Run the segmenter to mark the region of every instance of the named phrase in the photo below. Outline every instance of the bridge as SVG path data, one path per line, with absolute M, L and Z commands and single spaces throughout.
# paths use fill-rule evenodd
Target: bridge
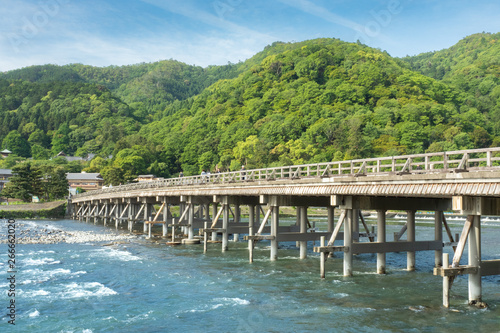
M 353 273 L 353 255 L 361 253 L 377 253 L 377 273 L 386 274 L 386 252 L 407 252 L 407 271 L 415 270 L 415 251 L 434 251 L 434 274 L 443 278 L 443 306 L 449 307 L 449 291 L 456 275 L 467 274 L 469 281 L 469 303 L 480 307 L 486 305 L 482 300 L 481 276 L 500 275 L 500 260 L 481 260 L 481 216 L 500 216 L 500 148 L 466 150 L 343 161 L 237 171 L 160 180 L 146 183 L 129 184 L 80 194 L 71 198 L 69 207 L 72 218 L 88 221 L 103 221 L 104 225 L 114 223 L 117 229 L 124 222 L 131 232 L 136 224 L 142 224 L 144 233 L 152 237 L 152 226 L 161 225 L 161 235 L 171 240 L 167 244 L 194 244 L 203 242 L 205 252 L 209 242 L 221 243 L 222 251 L 228 251 L 230 234 L 237 242 L 242 234 L 248 243 L 249 261 L 253 261 L 254 243 L 263 240 L 270 242 L 270 260 L 278 260 L 279 242 L 296 242 L 300 258 L 307 258 L 307 242 L 320 242 L 313 250 L 320 254 L 320 277 L 325 278 L 325 261 L 336 252 L 343 253 L 343 274 L 350 277 Z M 415 215 L 417 211 L 434 212 L 434 239 L 416 241 Z M 406 223 L 390 242 L 387 238 L 386 219 L 390 210 L 406 211 Z M 323 207 L 328 213 L 327 227 L 321 231 L 311 227 L 307 213 L 308 207 Z M 452 235 L 445 216 L 446 210 L 467 216 L 460 236 Z M 292 225 L 280 225 L 280 207 L 293 207 L 296 211 L 296 223 Z M 364 219 L 363 211 L 377 211 L 377 226 L 370 228 Z M 454 253 L 451 263 L 447 252 L 443 253 L 444 246 L 452 246 Z M 242 222 L 241 214 L 242 206 L 247 206 L 248 222 Z M 468 242 L 468 264 L 460 263 Z M 337 217 L 334 213 L 335 209 L 341 213 Z M 448 237 L 447 241 L 443 240 L 443 233 Z

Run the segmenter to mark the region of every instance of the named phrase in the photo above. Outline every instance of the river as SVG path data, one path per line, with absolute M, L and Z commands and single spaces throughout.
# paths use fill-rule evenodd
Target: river
M 354 257 L 354 277 L 342 277 L 342 258 L 338 255 L 326 262 L 327 275 L 325 280 L 319 279 L 319 256 L 312 252 L 312 242 L 306 260 L 298 260 L 299 252 L 294 243 L 280 243 L 279 261 L 269 262 L 269 243 L 257 242 L 254 263 L 248 264 L 247 243 L 229 243 L 229 251 L 221 253 L 219 244 L 209 244 L 209 252 L 204 256 L 202 245 L 168 247 L 163 240 L 154 243 L 143 236 L 129 237 L 127 231 L 70 220 L 44 220 L 40 221 L 17 221 L 16 233 L 41 228 L 65 232 L 101 235 L 108 238 L 89 238 L 72 243 L 40 244 L 16 244 L 15 303 L 15 325 L 9 324 L 8 307 L 12 298 L 6 293 L 10 289 L 7 244 L 0 244 L 0 306 L 3 310 L 0 332 L 301 332 L 500 332 L 500 276 L 483 277 L 483 299 L 490 305 L 486 310 L 467 306 L 467 277 L 457 277 L 451 291 L 451 308 L 442 308 L 442 278 L 432 275 L 434 252 L 419 252 L 416 256 L 416 272 L 406 272 L 406 253 L 387 254 L 387 275 L 376 275 L 376 254 L 358 255 Z M 500 259 L 500 222 L 494 218 L 482 222 L 483 259 Z M 432 221 L 425 217 L 417 217 L 417 240 L 431 240 L 434 234 Z M 387 227 L 388 241 L 404 222 L 396 216 Z M 463 220 L 450 220 L 454 234 L 460 232 Z M 321 229 L 326 222 L 324 218 L 310 218 Z M 2 219 L 1 232 L 7 234 L 7 222 Z M 369 224 L 377 223 L 368 217 Z

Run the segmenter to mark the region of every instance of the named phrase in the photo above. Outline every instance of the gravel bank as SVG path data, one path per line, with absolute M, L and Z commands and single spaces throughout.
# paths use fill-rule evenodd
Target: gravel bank
M 44 244 L 67 243 L 73 244 L 76 243 L 101 242 L 113 242 L 130 240 L 138 238 L 137 236 L 120 234 L 109 232 L 79 231 L 72 231 L 70 232 L 44 224 L 36 225 L 20 222 L 16 222 L 16 244 Z M 1 245 L 7 243 L 7 239 L 5 231 L 6 223 L 2 223 L 2 237 L 0 241 Z

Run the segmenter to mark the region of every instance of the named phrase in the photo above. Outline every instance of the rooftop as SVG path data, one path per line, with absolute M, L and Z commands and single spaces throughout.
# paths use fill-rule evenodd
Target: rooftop
M 98 173 L 67 173 L 67 179 L 70 180 L 102 180 L 102 176 Z
M 12 170 L 10 169 L 0 169 L 0 175 L 12 175 Z

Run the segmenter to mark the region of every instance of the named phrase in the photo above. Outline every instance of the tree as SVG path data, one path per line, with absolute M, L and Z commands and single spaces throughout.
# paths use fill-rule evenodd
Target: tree
M 45 194 L 46 200 L 54 200 L 64 198 L 68 193 L 68 188 L 69 186 L 65 170 L 62 166 L 49 166 L 44 173 L 44 178 L 43 187 Z
M 41 146 L 45 148 L 49 148 L 50 144 L 50 137 L 41 130 L 37 129 L 30 135 L 28 141 L 32 146 L 36 144 Z
M 46 160 L 50 158 L 50 150 L 47 149 L 38 144 L 34 144 L 31 148 L 31 153 L 32 157 L 36 160 Z
M 113 163 L 113 167 L 117 168 L 123 171 L 123 180 L 130 181 L 139 175 L 146 173 L 146 164 L 144 158 L 132 149 L 128 148 L 122 150 L 118 153 L 114 162 Z
M 58 131 L 54 133 L 54 135 L 52 139 L 52 149 L 51 151 L 54 156 L 58 154 L 59 152 L 63 151 L 66 153 L 70 153 L 69 148 L 69 136 L 70 131 L 69 127 L 65 124 L 62 124 Z
M 106 166 L 108 167 L 103 168 L 101 172 L 101 174 L 103 177 L 105 184 L 111 185 L 115 186 L 125 182 L 124 173 L 123 169 L 122 169 L 118 167 L 110 166 Z
M 43 194 L 42 177 L 41 169 L 30 162 L 25 162 L 16 165 L 12 169 L 12 176 L 2 192 L 2 196 L 13 198 L 20 199 L 26 202 L 31 202 L 33 196 L 40 196 Z
M 3 148 L 8 149 L 13 153 L 23 157 L 30 157 L 31 153 L 29 144 L 26 139 L 25 140 L 17 130 L 9 131 L 9 134 L 3 139 L 2 146 Z
M 103 168 L 107 165 L 107 161 L 101 157 L 99 156 L 97 156 L 91 160 L 90 163 L 89 167 L 88 167 L 84 170 L 87 172 L 96 173 L 100 173 Z

